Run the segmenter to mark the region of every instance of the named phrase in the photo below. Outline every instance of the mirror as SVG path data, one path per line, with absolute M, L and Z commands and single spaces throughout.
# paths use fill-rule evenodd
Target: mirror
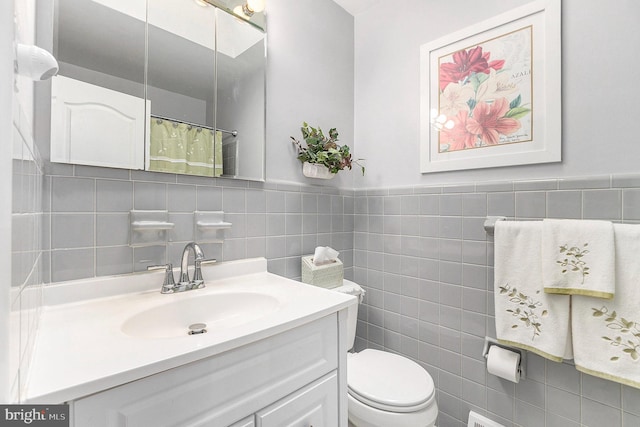
M 207 176 L 217 176 L 264 181 L 265 135 L 265 34 L 257 26 L 203 1 L 165 0 L 56 0 L 54 4 L 53 52 L 60 64 L 60 72 L 52 82 L 52 134 L 51 161 L 56 162 Z
M 145 111 L 144 88 L 145 70 L 145 24 L 146 6 L 144 1 L 130 2 L 126 14 L 95 1 L 77 0 L 61 0 L 55 2 L 53 14 L 54 18 L 53 53 L 60 65 L 60 71 L 52 80 L 51 139 L 51 161 L 56 162 L 136 169 L 144 169 Z

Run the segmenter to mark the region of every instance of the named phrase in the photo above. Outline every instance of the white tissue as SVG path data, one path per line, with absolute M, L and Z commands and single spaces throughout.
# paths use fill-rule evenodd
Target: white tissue
M 317 266 L 327 264 L 333 262 L 338 258 L 339 252 L 327 246 L 323 247 L 318 245 L 315 250 L 313 258 L 313 263 Z
M 489 348 L 487 359 L 487 369 L 489 373 L 495 375 L 513 382 L 518 383 L 520 379 L 520 372 L 519 368 L 520 364 L 520 354 L 494 345 Z

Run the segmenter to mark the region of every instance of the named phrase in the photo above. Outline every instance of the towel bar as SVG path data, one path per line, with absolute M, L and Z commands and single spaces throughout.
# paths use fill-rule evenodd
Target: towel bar
M 485 221 L 484 224 L 484 228 L 486 233 L 493 236 L 494 232 L 495 224 L 497 221 L 501 221 L 506 220 L 506 217 L 502 216 L 488 216 Z

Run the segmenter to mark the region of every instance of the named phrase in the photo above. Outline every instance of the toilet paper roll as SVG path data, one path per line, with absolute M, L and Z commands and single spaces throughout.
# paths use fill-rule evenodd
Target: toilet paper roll
M 489 349 L 487 359 L 487 371 L 492 374 L 516 383 L 518 383 L 520 379 L 519 365 L 520 363 L 520 354 L 500 347 L 496 345 L 492 345 Z

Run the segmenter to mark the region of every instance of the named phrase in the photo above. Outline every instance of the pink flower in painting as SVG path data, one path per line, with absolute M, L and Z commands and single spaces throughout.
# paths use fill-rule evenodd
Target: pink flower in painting
M 499 70 L 504 66 L 505 60 L 497 60 L 489 62 L 490 52 L 482 53 L 482 46 L 477 46 L 467 51 L 463 50 L 453 53 L 453 63 L 445 63 L 440 65 L 439 82 L 440 80 L 440 89 L 443 90 L 450 83 L 457 83 L 462 81 L 472 73 L 488 73 L 490 69 Z
M 467 111 L 461 109 L 456 116 L 452 118 L 454 125 L 451 129 L 444 128 L 441 132 L 440 145 L 448 144 L 448 148 L 447 151 L 451 151 L 462 150 L 466 148 L 473 148 L 477 139 L 477 136 L 467 130 L 467 122 L 469 118 Z
M 501 134 L 505 135 L 510 134 L 520 129 L 521 125 L 518 119 L 504 117 L 509 109 L 509 103 L 506 98 L 501 98 L 490 104 L 483 102 L 479 102 L 475 107 L 473 111 L 473 117 L 469 117 L 466 122 L 466 127 L 467 131 L 480 137 L 482 142 L 491 145 L 498 144 L 499 140 Z

